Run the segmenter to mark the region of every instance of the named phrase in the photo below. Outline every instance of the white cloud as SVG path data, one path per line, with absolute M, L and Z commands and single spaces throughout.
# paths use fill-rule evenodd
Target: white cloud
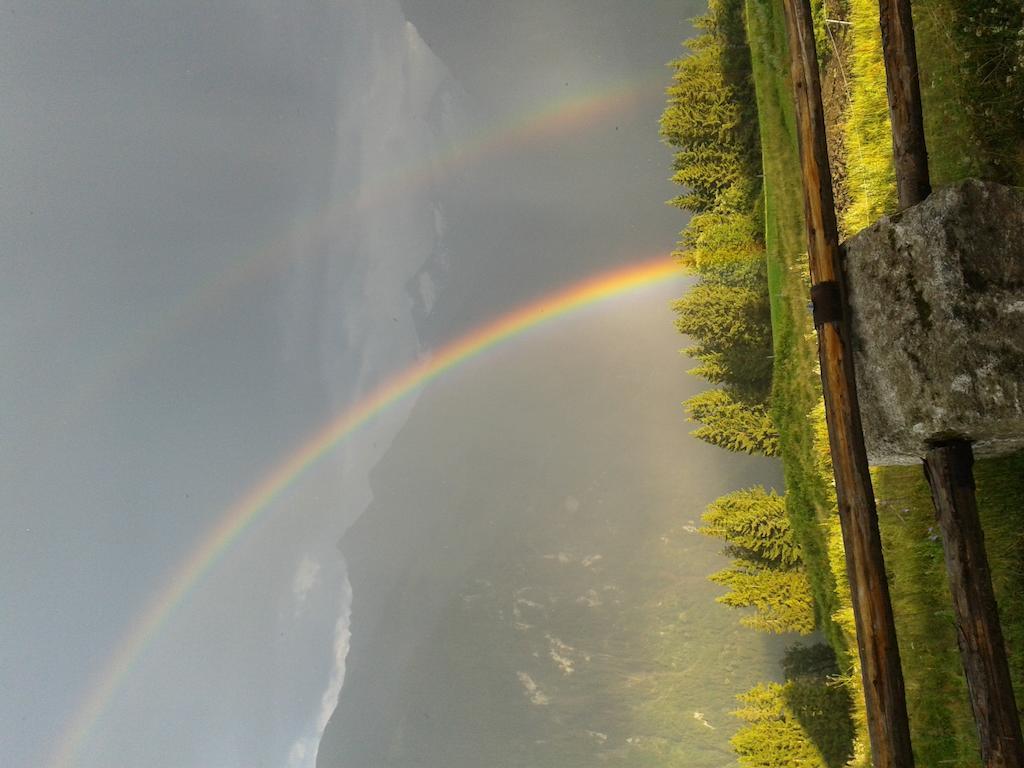
M 344 682 L 347 657 L 351 638 L 350 623 L 352 596 L 351 586 L 346 572 L 344 577 L 339 604 L 339 614 L 335 624 L 332 651 L 332 667 L 330 677 L 321 697 L 319 709 L 312 728 L 294 742 L 288 754 L 287 768 L 315 768 L 317 750 L 320 739 L 337 703 Z
M 429 315 L 433 309 L 437 299 L 438 291 L 435 281 L 427 271 L 420 273 L 417 286 L 424 313 Z
M 297 741 L 293 744 L 288 756 L 288 764 L 289 768 L 295 768 L 306 765 L 306 757 L 309 750 L 307 745 L 308 739 L 304 738 Z
M 298 565 L 292 581 L 292 593 L 295 604 L 295 614 L 298 615 L 303 609 L 311 591 L 320 582 L 319 575 L 321 567 L 319 560 L 307 554 Z

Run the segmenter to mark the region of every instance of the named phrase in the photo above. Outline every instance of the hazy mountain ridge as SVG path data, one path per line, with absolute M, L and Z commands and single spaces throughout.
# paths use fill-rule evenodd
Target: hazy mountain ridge
M 652 413 L 648 403 L 669 400 L 680 380 L 643 369 L 646 342 L 624 354 L 625 336 L 649 330 L 620 315 L 591 321 L 595 335 L 615 351 L 565 346 L 573 332 L 567 327 L 550 340 L 558 354 L 544 376 L 509 359 L 506 365 L 479 366 L 424 394 L 390 450 L 371 475 L 374 502 L 340 542 L 353 587 L 352 636 L 345 685 L 318 752 L 319 768 L 478 768 L 485 766 L 573 768 L 593 765 L 654 766 L 678 763 L 707 768 L 732 764 L 726 740 L 736 724 L 729 715 L 735 691 L 773 673 L 781 644 L 738 627 L 736 614 L 713 602 L 718 590 L 705 576 L 723 564 L 717 543 L 695 532 L 700 509 L 717 491 L 743 482 L 772 482 L 772 463 L 739 457 L 728 463 Z M 594 378 L 614 353 L 622 376 Z M 580 392 L 569 413 L 552 394 L 564 390 Z M 684 441 L 692 456 L 682 467 L 675 458 Z M 502 415 L 509 408 L 519 415 L 514 426 Z M 663 319 L 657 310 L 639 323 Z

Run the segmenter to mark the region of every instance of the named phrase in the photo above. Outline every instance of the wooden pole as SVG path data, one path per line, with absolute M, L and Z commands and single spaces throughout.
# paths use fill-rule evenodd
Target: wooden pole
M 913 761 L 902 672 L 858 403 L 833 196 L 811 11 L 808 0 L 784 0 L 800 150 L 815 326 L 818 330 L 819 354 L 831 450 L 862 673 L 868 723 L 875 768 L 911 768 Z
M 901 209 L 908 208 L 924 200 L 931 192 L 914 30 L 910 0 L 879 0 L 881 33 L 887 82 L 887 90 L 899 204 Z
M 991 579 L 975 497 L 972 447 L 966 440 L 952 440 L 936 445 L 927 452 L 924 467 L 933 497 L 936 518 L 942 534 L 946 566 L 955 610 L 958 643 L 978 732 L 983 763 L 990 768 L 1024 768 L 1024 745 L 1003 636 Z
M 973 472 L 974 457 L 970 441 L 960 439 L 943 442 L 928 451 L 924 464 L 942 537 L 948 578 L 954 603 L 960 651 L 984 763 L 989 768 L 1024 768 L 1024 745 L 1016 703 L 977 510 Z M 901 209 L 918 204 L 931 193 L 913 20 L 909 0 L 879 0 L 880 20 L 899 203 Z

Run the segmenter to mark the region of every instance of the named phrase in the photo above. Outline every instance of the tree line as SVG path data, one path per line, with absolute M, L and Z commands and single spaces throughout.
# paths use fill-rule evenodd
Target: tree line
M 773 363 L 769 290 L 765 258 L 760 148 L 755 97 L 742 0 L 711 0 L 708 13 L 694 22 L 699 35 L 685 43 L 686 54 L 670 63 L 673 72 L 660 125 L 661 138 L 674 149 L 672 178 L 684 191 L 668 203 L 691 213 L 673 256 L 696 281 L 674 305 L 676 328 L 693 342 L 684 352 L 699 364 L 690 372 L 715 385 L 683 403 L 690 421 L 698 424 L 693 436 L 727 450 L 775 457 L 779 451 L 779 437 L 769 409 Z M 763 632 L 808 634 L 816 630 L 813 598 L 799 548 L 791 530 L 784 497 L 760 487 L 733 492 L 714 501 L 704 513 L 702 533 L 722 539 L 732 564 L 709 578 L 728 589 L 718 602 L 747 610 L 740 622 Z M 849 695 L 829 683 L 829 673 L 811 674 L 787 674 L 786 683 L 762 685 L 738 697 L 741 708 L 735 713 L 744 723 L 732 741 L 741 765 L 751 768 L 842 765 L 849 756 L 823 738 L 834 732 L 815 716 L 827 708 L 833 721 L 849 723 Z
M 708 14 L 694 21 L 700 35 L 687 43 L 688 54 L 670 63 L 673 73 L 659 129 L 663 140 L 675 149 L 672 180 L 684 187 L 684 192 L 669 202 L 692 213 L 674 255 L 686 271 L 696 277 L 696 285 L 674 304 L 677 328 L 696 343 L 684 352 L 700 364 L 692 371 L 717 387 L 685 402 L 690 420 L 700 424 L 696 437 L 729 450 L 777 455 L 779 439 L 766 407 L 771 381 L 772 355 L 769 301 L 762 234 L 760 167 L 761 162 L 749 55 L 742 19 L 742 4 L 736 0 L 712 0 Z

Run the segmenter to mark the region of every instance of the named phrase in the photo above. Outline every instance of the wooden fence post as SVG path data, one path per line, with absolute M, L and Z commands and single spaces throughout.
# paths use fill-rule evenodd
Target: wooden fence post
M 800 150 L 815 326 L 818 332 L 819 354 L 830 443 L 860 657 L 868 723 L 875 768 L 912 768 L 913 761 L 903 679 L 857 396 L 848 317 L 828 156 L 812 17 L 808 0 L 784 0 Z
M 910 0 L 879 0 L 881 32 L 886 73 L 887 89 L 898 197 L 900 208 L 907 208 L 924 200 L 931 192 L 924 128 L 915 39 Z
M 955 611 L 958 643 L 979 738 L 982 759 L 987 768 L 1024 768 L 1024 745 L 1003 636 L 991 579 L 976 502 L 973 472 L 973 453 L 970 443 L 964 440 L 952 440 L 937 445 L 928 451 L 924 465 L 935 507 L 935 514 L 942 536 L 946 567 Z

